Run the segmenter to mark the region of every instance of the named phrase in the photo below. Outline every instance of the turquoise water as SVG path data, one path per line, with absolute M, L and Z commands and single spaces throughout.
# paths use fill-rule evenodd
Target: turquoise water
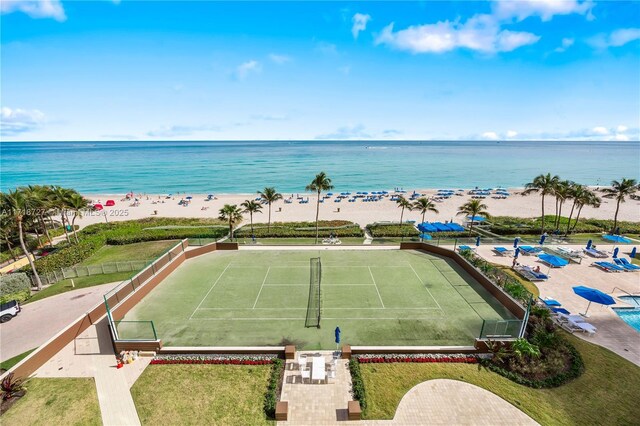
M 619 298 L 630 304 L 637 307 L 633 309 L 614 309 L 617 314 L 627 323 L 636 330 L 640 333 L 640 296 L 623 296 Z
M 521 187 L 537 174 L 549 172 L 586 184 L 603 185 L 621 177 L 638 178 L 640 174 L 640 144 L 636 142 L 509 142 L 453 141 L 403 142 L 379 141 L 317 141 L 251 142 L 0 142 L 0 186 L 3 191 L 26 184 L 56 184 L 75 188 L 86 193 L 137 192 L 160 193 L 183 191 L 198 193 L 249 193 L 265 186 L 274 186 L 282 192 L 301 192 L 317 172 L 324 171 L 332 178 L 337 190 L 359 190 L 432 188 Z

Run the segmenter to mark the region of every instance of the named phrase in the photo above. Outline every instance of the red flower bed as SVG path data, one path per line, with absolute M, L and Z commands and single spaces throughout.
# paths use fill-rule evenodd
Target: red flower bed
M 366 357 L 359 357 L 357 358 L 360 363 L 478 363 L 478 358 L 474 356 L 449 356 L 445 357 L 441 356 L 440 357 L 420 356 L 405 356 L 383 357 L 368 356 Z
M 185 364 L 210 364 L 233 365 L 268 365 L 274 362 L 271 360 L 250 360 L 228 359 L 153 359 L 149 364 L 156 365 Z

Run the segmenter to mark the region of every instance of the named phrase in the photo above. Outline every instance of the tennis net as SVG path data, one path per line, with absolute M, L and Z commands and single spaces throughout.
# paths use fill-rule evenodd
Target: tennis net
M 320 287 L 321 283 L 321 274 L 322 270 L 321 265 L 321 258 L 310 258 L 310 280 L 309 295 L 305 327 L 320 327 L 321 311 L 321 291 Z

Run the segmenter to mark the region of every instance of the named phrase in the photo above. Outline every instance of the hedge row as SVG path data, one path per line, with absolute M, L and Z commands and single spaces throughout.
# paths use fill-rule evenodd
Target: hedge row
M 351 358 L 349 362 L 349 369 L 351 374 L 352 384 L 352 395 L 355 401 L 359 401 L 361 409 L 364 412 L 367 406 L 366 392 L 365 391 L 364 381 L 361 374 L 359 362 L 356 358 Z
M 315 222 L 275 222 L 268 226 L 264 224 L 254 225 L 253 234 L 250 226 L 246 225 L 235 233 L 236 237 L 250 237 L 252 234 L 259 238 L 273 238 L 292 237 L 307 238 L 316 237 Z M 332 233 L 339 237 L 363 237 L 364 234 L 361 228 L 356 223 L 345 221 L 319 221 L 319 233 L 323 236 L 328 236 Z
M 541 218 L 519 218 L 507 216 L 493 216 L 491 219 L 488 229 L 493 233 L 500 235 L 540 235 L 542 227 Z M 613 220 L 591 219 L 580 219 L 571 233 L 588 233 L 611 232 L 613 225 Z M 640 233 L 640 222 L 629 222 L 623 221 L 617 223 L 617 227 L 620 227 L 620 233 L 625 234 L 636 234 Z M 554 230 L 555 217 L 548 214 L 545 218 L 545 231 Z M 568 224 L 568 217 L 563 216 L 560 219 L 559 231 L 565 232 Z M 571 225 L 572 229 L 575 222 L 573 218 Z
M 14 274 L 2 275 L 0 277 L 0 303 L 5 303 L 12 300 L 16 300 L 20 302 L 27 300 L 30 296 L 31 281 L 25 273 L 12 273 Z
M 284 365 L 281 359 L 274 359 L 269 379 L 268 388 L 265 396 L 264 409 L 267 418 L 271 419 L 275 419 L 275 415 L 276 405 L 278 401 L 278 385 L 281 379 L 284 367 Z
M 411 224 L 368 224 L 367 228 L 372 237 L 416 237 L 421 233 Z

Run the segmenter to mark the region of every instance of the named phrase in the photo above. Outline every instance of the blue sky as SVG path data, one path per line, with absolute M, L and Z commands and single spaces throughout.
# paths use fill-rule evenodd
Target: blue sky
M 529 139 L 640 140 L 640 2 L 535 0 L 454 2 L 226 2 L 2 0 L 1 63 L 2 140 L 127 140 L 348 139 Z

